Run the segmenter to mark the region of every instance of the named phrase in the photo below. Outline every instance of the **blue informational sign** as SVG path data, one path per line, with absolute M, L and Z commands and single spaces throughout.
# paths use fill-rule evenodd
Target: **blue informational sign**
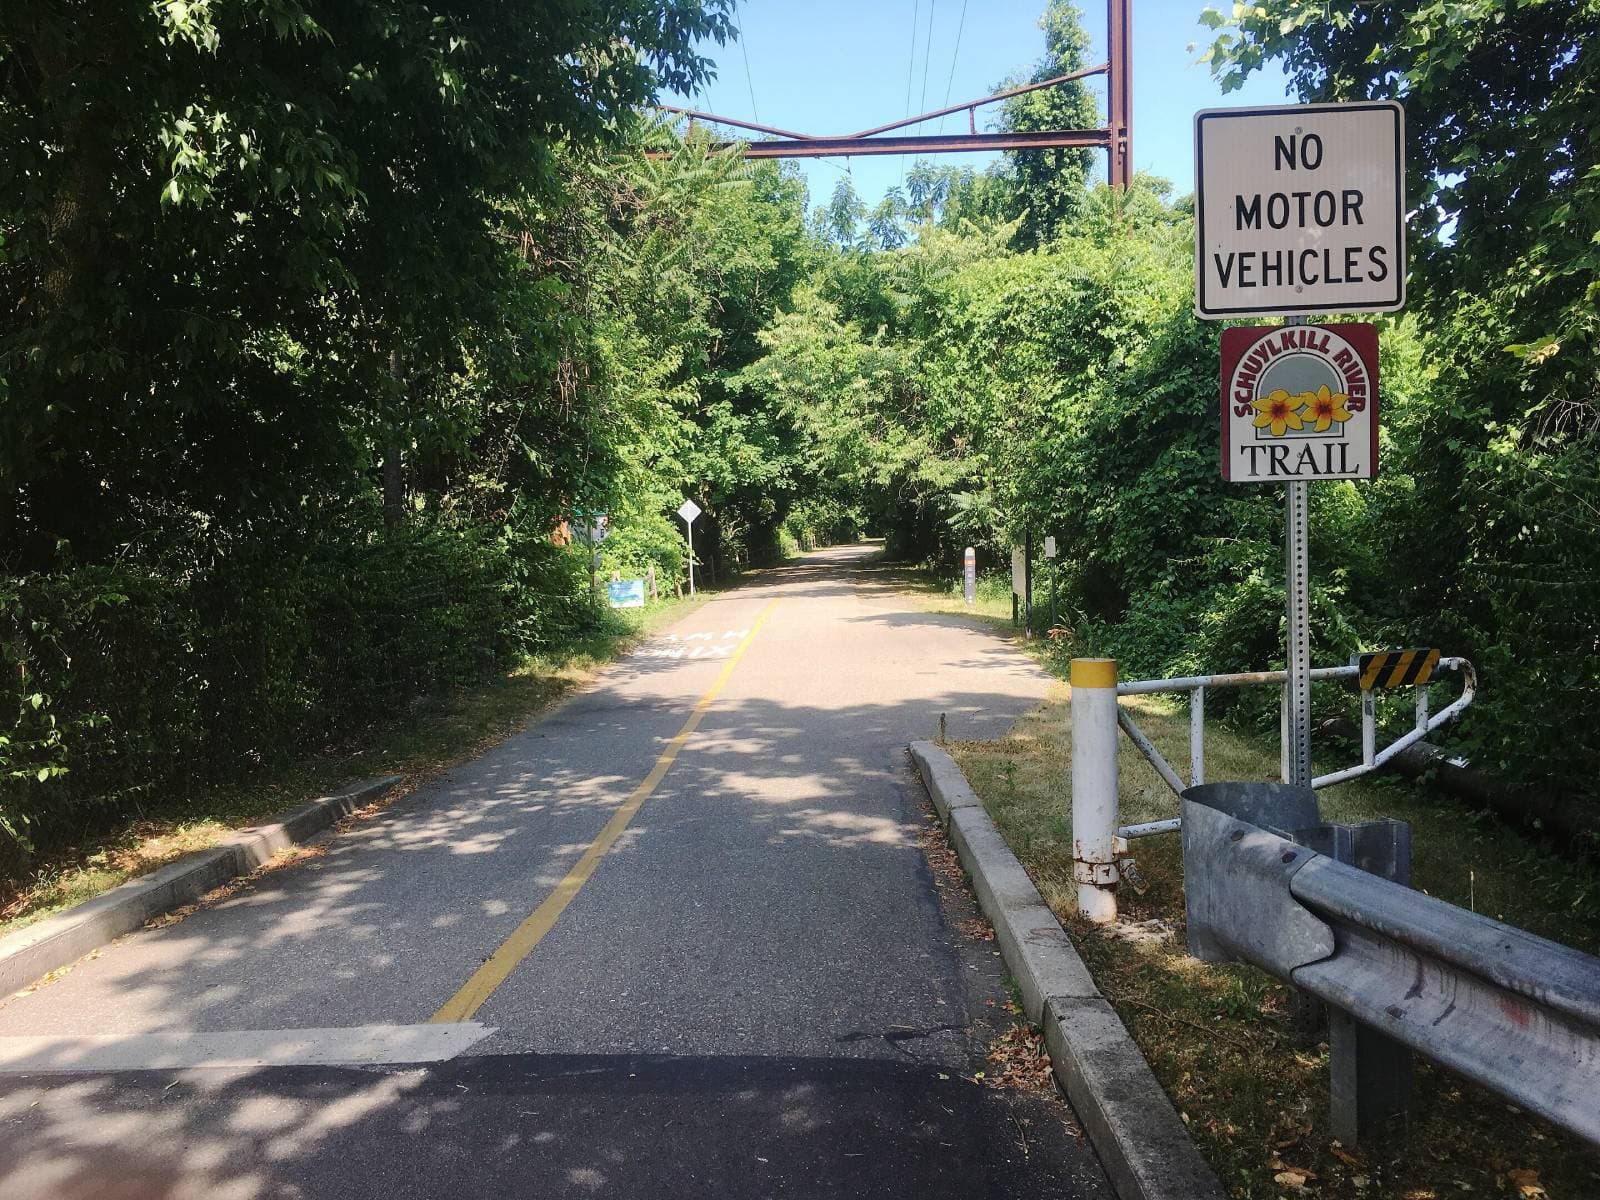
M 610 603 L 613 608 L 641 608 L 645 606 L 645 580 L 640 578 L 608 582 L 608 590 Z

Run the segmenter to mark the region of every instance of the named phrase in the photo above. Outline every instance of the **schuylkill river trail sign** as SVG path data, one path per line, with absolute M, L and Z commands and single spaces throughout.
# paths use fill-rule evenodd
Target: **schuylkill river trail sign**
M 1222 332 L 1221 367 L 1223 384 L 1222 475 L 1228 481 L 1249 482 L 1325 479 L 1371 479 L 1376 473 L 1378 458 L 1378 420 L 1377 405 L 1378 337 L 1374 325 L 1354 323 L 1322 326 L 1246 327 L 1227 329 Z

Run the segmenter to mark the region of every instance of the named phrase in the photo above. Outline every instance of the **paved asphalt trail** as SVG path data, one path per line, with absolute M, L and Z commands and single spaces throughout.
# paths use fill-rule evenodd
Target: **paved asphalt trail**
M 1062 1103 L 974 1083 L 1006 993 L 993 946 L 958 931 L 973 911 L 957 888 L 938 888 L 920 845 L 925 795 L 906 764 L 905 742 L 932 735 L 945 712 L 952 738 L 994 737 L 1043 696 L 1048 680 L 995 636 L 961 619 L 925 613 L 894 592 L 866 547 L 818 552 L 708 603 L 539 722 L 326 844 L 327 851 L 168 927 L 131 935 L 51 983 L 0 1004 L 0 1197 L 605 1196 L 626 1197 L 1110 1197 L 1103 1176 Z M 228 1065 L 242 1056 L 286 1065 Z

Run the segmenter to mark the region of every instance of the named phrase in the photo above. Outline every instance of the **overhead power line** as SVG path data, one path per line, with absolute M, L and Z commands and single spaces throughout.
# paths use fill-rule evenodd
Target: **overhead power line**
M 913 12 L 910 25 L 911 42 L 908 60 L 908 69 L 905 111 L 905 116 L 909 117 L 912 111 L 911 100 L 914 75 L 914 70 L 918 17 L 920 9 L 919 0 L 913 0 Z
M 953 88 L 953 81 L 956 70 L 967 7 L 967 0 L 963 0 L 954 46 L 946 93 L 941 107 L 948 107 Z M 940 116 L 939 131 L 943 133 L 945 117 Z
M 905 114 L 908 118 L 912 113 L 911 97 L 913 88 L 918 18 L 920 10 L 919 0 L 914 0 L 910 25 L 911 41 L 908 59 L 908 66 Z M 899 186 L 905 185 L 906 162 L 902 158 Z
M 927 106 L 926 93 L 929 75 L 933 26 L 937 0 L 930 0 L 930 10 L 924 50 L 924 73 L 920 104 L 920 110 L 926 110 Z
M 752 114 L 755 120 L 759 121 L 760 117 L 756 102 L 748 55 L 746 39 L 742 29 L 742 21 L 739 15 L 737 6 L 734 11 L 736 25 L 744 66 L 752 109 Z

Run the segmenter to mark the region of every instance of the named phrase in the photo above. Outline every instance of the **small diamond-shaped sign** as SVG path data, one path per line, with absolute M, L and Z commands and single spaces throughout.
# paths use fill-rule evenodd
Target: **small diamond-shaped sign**
M 686 499 L 676 512 L 687 524 L 691 524 L 701 514 L 702 510 L 692 499 Z

